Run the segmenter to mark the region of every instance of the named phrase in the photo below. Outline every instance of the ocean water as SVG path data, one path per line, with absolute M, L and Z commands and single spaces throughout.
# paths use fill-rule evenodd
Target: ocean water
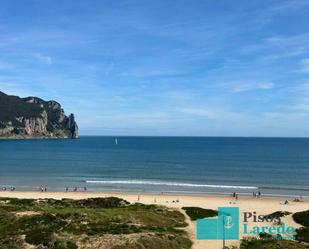
M 17 190 L 35 190 L 39 186 L 46 186 L 48 190 L 64 191 L 67 186 L 71 189 L 75 187 L 82 188 L 86 186 L 89 191 L 132 191 L 161 192 L 218 193 L 229 193 L 233 192 L 250 194 L 259 191 L 266 195 L 296 195 L 309 196 L 309 139 L 301 138 L 235 138 L 213 137 L 117 137 L 117 145 L 114 137 L 85 137 L 74 140 L 0 140 L 0 186 L 15 186 Z

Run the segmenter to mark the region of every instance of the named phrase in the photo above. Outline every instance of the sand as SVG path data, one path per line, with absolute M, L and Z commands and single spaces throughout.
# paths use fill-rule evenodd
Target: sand
M 294 202 L 289 199 L 289 204 L 285 205 L 281 204 L 284 199 L 260 197 L 262 198 L 245 197 L 241 196 L 237 201 L 229 196 L 206 196 L 184 195 L 157 194 L 135 193 L 114 193 L 92 192 L 34 192 L 2 191 L 0 193 L 0 197 L 31 198 L 35 199 L 46 198 L 60 199 L 65 198 L 80 199 L 94 197 L 106 197 L 113 196 L 125 199 L 130 202 L 140 202 L 146 204 L 156 204 L 163 205 L 181 210 L 182 207 L 187 206 L 192 206 L 213 209 L 218 209 L 218 207 L 240 207 L 240 238 L 243 238 L 243 212 L 255 212 L 259 215 L 266 215 L 278 211 L 288 211 L 292 213 L 307 210 L 309 210 L 309 200 L 305 200 L 304 202 Z M 222 241 L 197 241 L 195 238 L 196 234 L 195 229 L 195 223 L 187 219 L 188 225 L 187 230 L 191 238 L 194 242 L 193 249 L 216 249 L 222 248 Z M 300 227 L 295 223 L 290 215 L 282 219 L 286 226 Z M 254 223 L 251 219 L 248 223 L 248 227 L 265 225 L 269 226 L 273 223 Z M 240 241 L 227 241 L 225 245 L 238 245 Z

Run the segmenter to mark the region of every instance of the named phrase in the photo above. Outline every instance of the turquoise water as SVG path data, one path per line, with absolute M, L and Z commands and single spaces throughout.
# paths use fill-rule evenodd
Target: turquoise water
M 57 190 L 62 191 L 67 187 L 71 188 L 76 187 L 81 188 L 85 186 L 91 191 L 113 191 L 117 190 L 136 191 L 163 192 L 223 193 L 238 192 L 249 193 L 260 191 L 264 194 L 297 195 L 309 196 L 309 139 L 295 138 L 253 138 L 193 137 L 117 137 L 118 144 L 115 143 L 115 137 L 82 137 L 76 140 L 0 140 L 0 186 L 15 186 L 17 190 L 33 190 L 42 185 L 47 186 L 48 190 Z

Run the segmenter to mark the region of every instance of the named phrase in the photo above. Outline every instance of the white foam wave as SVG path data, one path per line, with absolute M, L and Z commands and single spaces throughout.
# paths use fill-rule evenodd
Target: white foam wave
M 245 186 L 225 185 L 218 185 L 198 184 L 187 183 L 171 182 L 152 181 L 138 180 L 87 180 L 84 182 L 91 184 L 103 184 L 101 185 L 108 184 L 120 184 L 141 185 L 152 185 L 173 186 L 186 187 L 207 188 L 214 188 L 233 189 L 258 189 L 257 187 L 253 186 Z

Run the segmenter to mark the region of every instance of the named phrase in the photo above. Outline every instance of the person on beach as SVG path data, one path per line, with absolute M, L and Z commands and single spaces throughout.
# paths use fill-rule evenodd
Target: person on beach
M 85 193 L 87 191 L 87 187 L 85 185 L 84 189 Z
M 77 191 L 77 187 L 75 187 L 74 190 L 75 193 Z
M 68 192 L 69 188 L 67 186 L 66 188 L 66 192 Z

